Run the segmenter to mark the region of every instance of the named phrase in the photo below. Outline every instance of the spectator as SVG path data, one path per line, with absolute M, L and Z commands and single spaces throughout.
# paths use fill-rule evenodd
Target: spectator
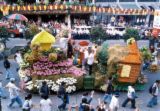
M 127 99 L 123 102 L 122 107 L 125 107 L 128 102 L 131 101 L 131 108 L 135 109 L 136 108 L 135 105 L 136 100 L 135 102 L 136 97 L 135 90 L 132 86 L 128 86 L 128 90 Z
M 62 104 L 58 106 L 58 108 L 60 111 L 64 111 L 66 109 L 66 105 L 69 103 L 69 98 L 67 92 L 66 94 L 65 84 L 66 83 L 62 82 L 60 87 L 59 88 L 58 93 L 58 97 L 62 100 Z
M 42 85 L 39 91 L 41 97 L 42 95 L 42 97 L 45 96 L 49 96 L 49 88 L 45 80 L 44 82 L 43 80 Z
M 119 98 L 119 93 L 117 92 L 114 94 L 113 95 L 111 101 L 109 105 L 109 111 L 118 111 L 119 105 L 119 101 L 118 96 Z
M 32 99 L 31 101 L 32 97 L 32 96 L 33 95 L 29 94 L 25 97 L 25 100 L 23 104 L 22 110 L 25 111 L 31 111 L 31 110 L 33 106 Z
M 9 61 L 7 56 L 5 56 L 4 60 L 3 64 L 4 62 L 4 67 L 6 70 L 6 79 L 10 79 L 11 78 L 11 74 L 10 67 L 11 65 Z
M 21 53 L 19 50 L 17 50 L 15 55 L 14 58 L 17 63 L 18 63 L 19 67 L 17 68 L 17 72 L 18 71 L 21 63 L 23 63 L 23 61 Z
M 94 92 L 95 91 L 92 91 L 90 97 L 88 92 L 87 92 L 83 94 L 82 99 L 85 98 L 87 99 L 87 104 L 90 104 L 93 98 Z
M 22 101 L 20 97 L 19 98 L 19 93 L 17 93 L 21 90 L 15 85 L 15 78 L 11 78 L 10 81 L 6 86 L 6 88 L 10 89 L 9 90 L 11 102 L 8 106 L 8 107 L 12 107 L 12 106 L 16 101 L 18 103 L 21 108 L 22 106 Z
M 48 96 L 44 95 L 46 96 L 42 96 L 42 99 L 40 101 L 40 111 L 52 111 L 52 103 Z
M 112 77 L 109 77 L 107 83 L 107 87 L 106 94 L 105 94 L 103 99 L 104 103 L 110 103 L 111 102 L 112 94 L 113 90 L 114 92 L 114 88 L 112 84 Z
M 151 86 L 149 90 L 151 95 L 153 96 L 149 102 L 147 106 L 149 107 L 153 107 L 153 106 L 158 104 L 157 101 L 158 103 L 158 99 L 159 87 L 158 89 L 159 82 L 157 79 L 154 84 Z
M 86 98 L 82 98 L 82 102 L 80 104 L 79 111 L 94 111 L 94 110 L 90 104 L 89 105 Z
M 7 97 L 5 90 L 2 85 L 2 81 L 0 81 L 0 97 L 4 98 L 5 100 Z

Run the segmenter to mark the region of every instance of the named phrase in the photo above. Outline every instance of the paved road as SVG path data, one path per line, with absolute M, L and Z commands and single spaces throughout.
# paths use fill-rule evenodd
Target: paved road
M 160 72 L 155 73 L 145 72 L 143 73 L 148 76 L 149 82 L 146 84 L 145 89 L 146 90 L 139 92 L 137 92 L 138 97 L 136 106 L 141 110 L 139 111 L 160 111 L 160 105 L 155 106 L 157 107 L 152 108 L 148 108 L 146 107 L 147 103 L 149 100 L 151 96 L 148 93 L 148 89 L 153 82 L 157 79 L 160 79 Z M 7 105 L 10 101 L 8 97 L 7 99 L 2 99 L 2 104 L 3 110 L 1 111 L 21 111 L 21 109 L 15 103 L 15 108 L 11 109 L 9 109 L 8 110 Z M 79 104 L 81 99 L 82 92 L 78 92 L 80 93 L 71 94 L 70 97 L 70 104 Z M 58 99 L 56 95 L 52 95 L 51 98 L 53 102 L 53 111 L 57 111 L 57 105 L 59 105 L 61 101 Z M 17 86 L 19 80 L 18 75 L 16 71 L 16 67 L 17 67 L 16 63 L 12 60 L 10 60 L 12 63 L 12 69 L 11 69 L 13 74 L 17 81 Z M 90 103 L 94 106 L 98 105 L 97 104 L 97 99 L 103 97 L 103 93 L 95 92 L 94 98 L 92 103 Z M 121 91 L 119 100 L 121 105 L 122 103 L 126 97 L 126 92 L 122 92 Z M 39 104 L 40 98 L 38 95 L 34 95 L 33 98 L 33 103 L 37 105 Z M 130 110 L 130 105 L 129 105 L 125 108 L 120 108 L 119 111 L 135 111 L 131 109 Z M 5 85 L 8 81 L 5 80 L 5 73 L 4 73 L 0 78 L 3 82 L 3 85 Z M 0 61 L 0 71 L 5 72 L 4 68 L 3 69 L 2 61 Z M 23 100 L 26 93 L 21 93 L 21 98 L 22 96 Z M 34 108 L 33 111 L 39 111 L 39 109 L 38 108 Z M 13 47 L 14 45 L 10 43 L 9 43 L 10 45 L 8 46 Z M 22 43 L 20 39 L 19 42 L 20 43 Z M 160 102 L 160 96 L 159 98 L 159 104 Z M 17 44 L 17 42 L 13 42 L 16 44 Z

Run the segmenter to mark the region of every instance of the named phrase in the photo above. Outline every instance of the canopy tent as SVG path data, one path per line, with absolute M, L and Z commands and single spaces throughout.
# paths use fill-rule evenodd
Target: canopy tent
M 36 45 L 34 44 L 39 45 L 40 45 L 41 49 L 44 50 L 49 50 L 51 47 L 54 42 L 55 44 L 55 37 L 46 31 L 44 30 L 41 31 L 41 32 L 34 36 L 34 37 L 31 42 L 31 45 Z

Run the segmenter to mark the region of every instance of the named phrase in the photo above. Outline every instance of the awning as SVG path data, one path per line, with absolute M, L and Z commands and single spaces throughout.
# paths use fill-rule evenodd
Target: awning
M 120 3 L 120 7 L 123 9 L 139 9 L 139 8 L 136 4 L 132 4 L 126 3 L 124 4 Z
M 143 9 L 150 9 L 145 5 L 140 5 L 140 8 Z

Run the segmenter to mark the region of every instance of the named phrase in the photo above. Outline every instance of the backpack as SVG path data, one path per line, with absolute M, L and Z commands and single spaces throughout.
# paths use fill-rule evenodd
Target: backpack
M 152 87 L 153 89 L 153 85 L 151 85 L 149 89 L 149 93 L 152 94 L 153 92 Z

